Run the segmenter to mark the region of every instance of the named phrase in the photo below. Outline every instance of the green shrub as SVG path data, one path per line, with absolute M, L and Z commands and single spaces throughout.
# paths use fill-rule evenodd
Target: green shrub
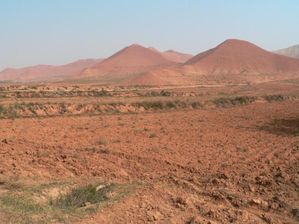
M 93 90 L 91 91 L 91 95 L 97 97 L 104 97 L 111 96 L 111 94 L 106 90 L 103 89 L 99 91 L 95 90 Z
M 264 96 L 264 99 L 269 102 L 278 101 L 283 101 L 288 99 L 289 98 L 288 96 L 278 95 L 266 95 L 268 96 Z
M 192 102 L 194 103 L 191 103 L 192 108 L 196 109 L 201 107 L 201 103 L 197 102 Z
M 82 186 L 74 189 L 69 193 L 65 195 L 60 196 L 57 200 L 53 201 L 50 202 L 50 204 L 62 209 L 74 209 L 78 208 L 83 207 L 88 203 L 95 204 L 103 202 L 108 201 L 109 197 L 106 195 L 113 190 L 114 186 L 115 185 L 89 185 L 87 186 Z M 99 186 L 103 186 L 100 189 Z
M 135 104 L 137 106 L 141 106 L 145 108 L 146 110 L 151 109 L 155 109 L 155 110 L 159 109 L 163 109 L 163 103 L 159 101 L 155 101 L 157 102 L 142 102 Z
M 231 98 L 219 98 L 214 100 L 213 103 L 217 105 L 218 106 L 224 107 L 227 106 L 246 105 L 249 104 L 255 101 L 256 99 L 256 97 L 246 96 L 237 96 L 239 97 Z
M 60 113 L 63 114 L 67 112 L 67 107 L 65 103 L 60 103 L 59 105 L 60 109 Z
M 160 96 L 171 96 L 171 92 L 170 92 L 163 90 L 159 92 L 158 91 L 154 91 L 148 92 L 144 94 L 140 94 L 142 95 L 155 97 Z
M 5 110 L 4 106 L 0 105 L 0 114 L 2 114 L 6 111 Z
M 160 92 L 161 97 L 162 96 L 171 96 L 171 92 L 170 92 L 163 90 Z
M 168 108 L 172 108 L 170 109 L 175 108 L 178 106 L 174 103 L 174 102 L 169 101 L 167 102 L 166 102 L 165 106 Z
M 40 106 L 33 103 L 29 103 L 26 105 L 28 109 L 32 114 L 36 115 L 36 106 Z

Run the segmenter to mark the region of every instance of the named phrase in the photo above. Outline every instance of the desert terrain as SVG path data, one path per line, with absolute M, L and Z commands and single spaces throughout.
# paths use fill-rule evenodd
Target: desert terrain
M 39 65 L 16 69 L 6 69 L 0 73 L 0 223 L 175 223 L 206 224 L 239 223 L 291 224 L 299 222 L 299 59 L 273 53 L 247 41 L 234 39 L 229 39 L 208 50 L 194 56 L 172 50 L 164 51 L 135 44 L 126 47 L 105 59 L 85 59 L 59 66 Z
M 299 28 L 299 1 L 252 1 L 156 0 L 147 1 L 125 0 L 95 1 L 27 0 L 0 1 L 0 25 L 1 29 L 0 52 L 0 224 L 299 224 Z
M 223 84 L 206 85 L 200 84 L 172 86 L 125 86 L 93 84 L 53 83 L 35 84 L 5 83 L 1 84 L 0 109 L 0 223 L 164 223 L 191 223 L 195 224 L 238 223 L 254 223 L 293 224 L 299 222 L 299 79 L 255 83 Z

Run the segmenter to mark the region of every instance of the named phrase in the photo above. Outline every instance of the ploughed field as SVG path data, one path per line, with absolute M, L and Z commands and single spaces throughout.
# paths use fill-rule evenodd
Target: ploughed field
M 84 86 L 5 86 L 1 89 L 0 114 L 0 223 L 203 223 L 298 223 L 299 219 L 299 93 L 297 80 L 253 85 L 227 86 L 207 86 L 151 88 L 139 88 Z

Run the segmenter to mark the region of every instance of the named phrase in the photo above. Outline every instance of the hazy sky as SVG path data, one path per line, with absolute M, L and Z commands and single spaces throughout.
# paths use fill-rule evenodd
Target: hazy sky
M 172 49 L 195 54 L 212 47 L 229 38 L 246 39 L 266 49 L 271 50 L 287 47 L 299 43 L 299 0 L 294 0 L 0 0 L 0 70 L 6 67 L 18 67 L 39 64 L 61 64 L 84 58 L 99 58 L 109 56 L 125 46 L 136 42 L 145 46 L 152 46 L 162 50 Z

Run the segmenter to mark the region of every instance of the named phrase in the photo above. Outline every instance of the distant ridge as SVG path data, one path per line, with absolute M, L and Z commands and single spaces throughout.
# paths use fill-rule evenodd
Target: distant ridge
M 296 45 L 283 49 L 278 50 L 273 53 L 275 53 L 286 56 L 290 57 L 297 58 L 299 59 L 299 45 Z
M 147 48 L 137 44 L 126 47 L 104 60 L 98 59 L 91 59 L 81 60 L 68 64 L 59 66 L 45 65 L 40 65 L 17 69 L 8 68 L 0 72 L 0 81 L 63 81 L 67 82 L 72 80 L 88 82 L 97 82 L 105 84 L 138 85 L 185 85 L 208 84 L 217 84 L 230 83 L 230 84 L 263 82 L 275 80 L 281 80 L 299 77 L 299 59 L 292 58 L 267 51 L 247 41 L 234 39 L 229 39 L 215 47 L 192 57 L 192 55 L 182 53 L 171 50 L 163 52 L 151 47 Z
M 164 52 L 163 51 L 163 56 L 169 60 L 172 61 L 179 63 L 184 63 L 188 60 L 194 56 L 190 54 L 181 53 L 173 50 L 169 50 Z
M 21 68 L 19 69 L 8 68 L 0 72 L 0 80 L 5 81 L 9 80 L 14 81 L 38 81 L 63 79 L 78 73 L 85 68 L 92 66 L 97 63 L 103 59 L 84 59 L 80 60 L 64 65 L 57 66 L 49 65 L 39 65 Z

